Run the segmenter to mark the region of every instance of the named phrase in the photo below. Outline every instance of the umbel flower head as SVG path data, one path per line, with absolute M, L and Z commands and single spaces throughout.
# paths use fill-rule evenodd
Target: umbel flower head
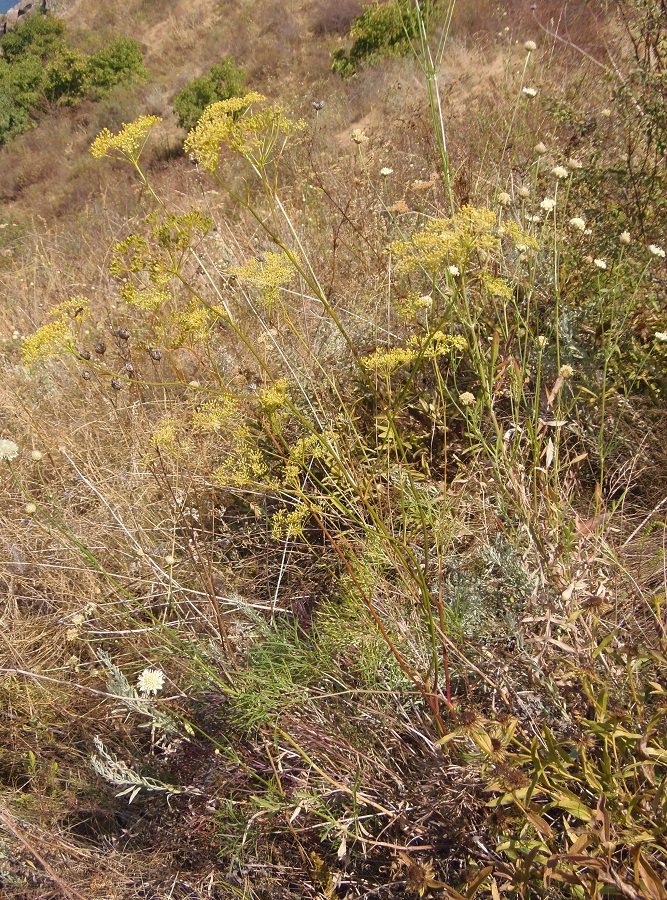
M 163 687 L 165 679 L 164 673 L 158 669 L 149 668 L 143 670 L 137 680 L 137 685 L 138 689 L 141 693 L 146 695 L 153 694 L 157 694 Z
M 225 145 L 255 165 L 262 165 L 266 163 L 281 136 L 285 138 L 304 127 L 305 123 L 301 121 L 296 122 L 288 118 L 283 107 L 279 105 L 262 105 L 267 101 L 264 96 L 256 92 L 252 92 L 242 97 L 236 97 L 214 103 L 206 108 L 197 125 L 189 134 L 184 145 L 185 151 L 207 171 L 214 172 L 219 164 L 221 145 Z
M 101 131 L 91 146 L 90 151 L 95 158 L 102 158 L 106 156 L 123 159 L 136 164 L 145 145 L 149 131 L 162 120 L 156 116 L 141 116 L 132 123 L 124 124 L 118 133 L 114 134 L 106 128 Z
M 6 461 L 10 462 L 17 458 L 19 451 L 18 445 L 13 441 L 9 439 L 0 439 L 0 461 Z

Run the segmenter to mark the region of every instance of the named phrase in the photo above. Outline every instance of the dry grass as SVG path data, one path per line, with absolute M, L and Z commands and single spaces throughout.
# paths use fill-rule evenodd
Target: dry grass
M 181 137 L 168 113 L 173 95 L 228 51 L 249 74 L 249 86 L 281 100 L 310 124 L 282 174 L 281 196 L 330 302 L 362 354 L 375 349 L 399 323 L 387 310 L 387 245 L 440 213 L 447 203 L 423 82 L 413 59 L 391 58 L 343 83 L 330 73 L 330 57 L 358 4 L 152 1 L 73 2 L 61 6 L 81 45 L 128 29 L 145 45 L 151 79 L 139 90 L 52 116 L 2 150 L 4 220 L 13 223 L 0 231 L 0 340 L 4 378 L 0 387 L 0 437 L 11 436 L 23 449 L 13 471 L 0 468 L 0 581 L 3 597 L 0 662 L 0 893 L 9 898 L 249 898 L 443 896 L 443 882 L 469 887 L 480 867 L 497 863 L 494 841 L 512 817 L 488 804 L 492 779 L 510 777 L 500 754 L 488 761 L 472 743 L 444 753 L 436 721 L 357 603 L 341 555 L 315 525 L 289 546 L 271 536 L 278 497 L 220 487 L 211 476 L 225 433 L 199 441 L 196 463 L 146 462 L 156 424 L 167 414 L 184 426 L 220 383 L 253 404 L 274 365 L 273 340 L 309 386 L 309 399 L 325 396 L 312 362 L 315 354 L 325 373 L 343 372 L 345 350 L 317 302 L 301 284 L 286 301 L 300 327 L 292 332 L 277 313 L 262 325 L 245 323 L 257 355 L 223 325 L 211 337 L 212 357 L 181 348 L 153 358 L 146 318 L 124 304 L 108 269 L 111 245 L 142 225 L 150 200 L 123 165 L 92 160 L 86 150 L 95 133 L 151 111 L 166 121 L 145 154 L 152 185 L 169 208 L 182 213 L 202 204 L 218 226 L 198 247 L 200 265 L 188 273 L 201 291 L 221 254 L 236 264 L 270 247 L 254 220 L 175 150 Z M 616 706 L 634 704 L 627 672 L 649 676 L 665 651 L 664 410 L 644 395 L 607 405 L 618 438 L 604 485 L 597 487 L 593 402 L 573 426 L 571 458 L 578 456 L 560 497 L 546 496 L 545 508 L 567 510 L 556 527 L 545 515 L 542 549 L 500 493 L 490 464 L 473 462 L 466 418 L 454 416 L 441 431 L 428 405 L 434 386 L 425 381 L 410 414 L 436 449 L 413 466 L 432 506 L 447 511 L 440 587 L 446 592 L 452 705 L 440 708 L 447 729 L 516 726 L 526 742 L 547 728 L 562 741 L 579 738 L 592 701 L 586 685 L 608 689 Z M 601 122 L 589 143 L 573 121 L 552 114 L 548 98 L 577 99 L 580 115 L 594 117 L 611 101 L 596 67 L 575 48 L 547 38 L 530 11 L 460 3 L 440 75 L 456 201 L 491 204 L 499 186 L 514 191 L 533 177 L 536 141 L 547 143 L 549 166 L 581 151 L 594 155 L 614 125 Z M 31 371 L 21 364 L 21 340 L 43 323 L 47 309 L 73 295 L 90 296 L 94 312 L 76 346 L 85 350 L 104 340 L 108 377 L 83 361 Z M 370 539 L 363 548 L 349 527 L 357 578 L 372 577 L 374 607 L 408 657 L 428 666 L 429 645 L 404 584 Z M 598 59 L 621 31 L 586 3 L 553 4 L 539 8 L 540 20 Z M 158 708 L 180 726 L 168 739 L 112 689 L 100 652 L 107 653 L 132 684 L 145 667 L 160 667 L 167 678 Z M 181 788 L 174 796 L 143 791 L 131 805 L 91 769 L 94 736 L 135 772 Z M 380 472 L 371 493 L 377 508 L 397 517 L 392 473 Z M 379 396 L 363 397 L 364 385 L 340 381 L 361 422 Z M 537 86 L 541 101 L 514 108 L 522 83 Z M 244 167 L 230 160 L 225 171 L 234 187 L 243 186 Z M 367 132 L 362 163 L 349 137 L 355 127 Z M 522 76 L 527 37 L 541 44 Z M 665 286 L 656 274 L 650 302 L 661 303 Z M 549 176 L 541 172 L 532 191 L 551 190 Z M 448 470 L 436 458 L 447 439 Z M 486 883 L 478 896 L 499 896 Z M 655 433 L 638 447 L 635 435 Z M 326 101 L 316 116 L 310 101 Z

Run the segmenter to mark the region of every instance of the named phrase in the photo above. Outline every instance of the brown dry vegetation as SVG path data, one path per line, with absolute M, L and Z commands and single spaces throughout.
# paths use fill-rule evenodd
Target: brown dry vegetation
M 442 896 L 577 897 L 582 889 L 640 900 L 664 900 L 665 734 L 657 715 L 665 694 L 665 372 L 660 349 L 649 379 L 636 357 L 613 358 L 616 386 L 601 403 L 594 353 L 612 326 L 597 306 L 581 328 L 581 394 L 572 393 L 558 491 L 546 482 L 535 506 L 529 473 L 543 469 L 556 401 L 537 403 L 544 450 L 535 461 L 527 444 L 504 485 L 459 403 L 441 423 L 434 374 L 422 373 L 399 416 L 410 440 L 411 495 L 386 458 L 364 482 L 389 387 L 364 385 L 321 302 L 325 298 L 361 356 L 408 332 L 388 299 L 404 302 L 407 289 L 388 267 L 387 246 L 447 212 L 449 202 L 422 74 L 413 57 L 389 57 L 345 82 L 330 72 L 331 57 L 360 7 L 356 2 L 217 0 L 71 0 L 59 8 L 82 49 L 129 30 L 143 45 L 151 78 L 141 87 L 52 114 L 1 150 L 0 292 L 0 437 L 17 441 L 22 456 L 0 470 L 0 589 L 3 599 L 0 638 L 0 896 L 10 898 L 253 898 Z M 639 180 L 616 176 L 633 129 L 595 60 L 629 67 L 633 55 L 615 7 L 584 2 L 531 4 L 458 3 L 440 72 L 454 204 L 497 209 L 498 189 L 509 191 L 524 216 L 518 190 L 529 186 L 533 213 L 552 186 L 549 169 L 575 156 L 585 165 L 572 189 L 572 215 L 584 211 L 599 243 L 563 246 L 569 272 L 561 300 L 577 309 L 600 288 L 588 254 L 616 259 L 618 233 L 628 227 L 638 243 L 665 243 L 664 202 Z M 124 304 L 109 269 L 112 245 L 144 226 L 154 202 L 128 165 L 87 153 L 94 136 L 149 112 L 163 118 L 142 156 L 147 178 L 166 208 L 180 215 L 200 207 L 216 222 L 183 269 L 201 296 L 237 298 L 239 283 L 227 278 L 215 295 L 209 273 L 273 249 L 255 218 L 185 156 L 170 102 L 182 86 L 228 53 L 248 73 L 248 84 L 308 122 L 280 170 L 280 196 L 308 259 L 316 261 L 322 298 L 299 278 L 284 295 L 285 307 L 243 321 L 243 338 L 220 318 L 200 346 L 183 342 L 152 355 L 160 319 Z M 269 455 L 280 427 L 258 409 L 258 396 L 282 375 L 298 370 L 306 398 L 340 427 L 349 410 L 365 441 L 351 462 L 364 498 L 399 539 L 386 547 L 354 518 L 325 530 L 316 515 L 292 542 L 276 539 L 272 525 L 284 496 L 277 489 L 227 487 L 214 477 L 226 431 L 205 435 L 176 458 L 156 450 L 155 431 L 167 415 L 183 436 L 203 402 L 232 393 L 252 412 L 253 440 Z M 395 559 L 442 509 L 437 600 L 449 616 L 434 676 L 423 616 Z M 24 366 L 21 346 L 58 302 L 89 297 L 92 311 L 76 342 L 93 357 Z M 625 328 L 641 351 L 666 327 L 665 266 L 658 259 L 649 274 L 632 269 L 644 299 Z M 101 652 L 133 683 L 145 667 L 162 669 L 167 679 L 153 710 L 169 717 L 171 732 L 128 702 Z M 132 803 L 90 766 L 95 737 L 145 783 Z M 268 219 L 268 201 L 240 159 L 224 157 L 225 180 Z M 618 770 L 599 773 L 591 720 L 613 737 Z M 502 347 L 495 408 L 508 424 L 512 349 Z M 411 682 L 375 626 L 379 622 L 424 677 Z M 598 424 L 606 415 L 615 440 L 602 473 Z M 569 880 L 548 879 L 545 845 Z M 301 436 L 297 418 L 284 425 L 287 445 Z M 527 38 L 539 43 L 522 82 Z M 519 103 L 522 83 L 540 90 L 537 100 Z M 368 134 L 361 156 L 350 138 L 354 128 Z M 547 771 L 531 805 L 524 788 Z M 539 287 L 539 306 L 551 314 L 552 293 Z M 523 790 L 516 806 L 488 801 Z M 358 601 L 371 583 L 373 617 Z M 580 808 L 561 805 L 581 783 Z M 543 374 L 553 388 L 559 368 L 550 362 Z M 417 579 L 430 563 L 415 550 Z M 552 761 L 550 741 L 565 748 L 563 759 Z M 479 327 L 501 329 L 491 310 Z M 548 148 L 536 175 L 536 142 Z M 640 778 L 654 806 L 642 807 Z M 334 372 L 342 397 L 324 382 Z M 535 277 L 548 284 L 548 261 Z

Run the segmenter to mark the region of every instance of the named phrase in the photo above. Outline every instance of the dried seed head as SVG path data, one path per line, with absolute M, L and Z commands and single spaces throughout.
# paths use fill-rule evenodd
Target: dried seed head
M 91 359 L 91 355 L 90 351 L 86 350 L 81 350 L 79 351 L 78 352 L 78 356 L 82 359 L 88 361 Z
M 116 337 L 117 337 L 121 340 L 126 341 L 130 339 L 130 333 L 127 329 L 123 328 L 118 328 L 115 333 Z
M 85 370 L 82 372 L 82 376 L 81 376 L 83 380 L 87 381 L 91 380 L 91 374 L 89 371 Z
M 106 347 L 105 343 L 100 341 L 95 344 L 94 349 L 95 353 L 99 355 L 104 355 L 106 351 Z
M 114 377 L 111 381 L 110 383 L 112 388 L 116 391 L 120 391 L 122 387 L 122 382 L 120 378 Z
M 128 361 L 124 363 L 124 371 L 130 376 L 134 374 L 135 370 L 135 368 L 132 362 Z
M 153 348 L 149 350 L 149 354 L 152 360 L 156 361 L 160 361 L 162 358 L 162 351 L 158 348 Z

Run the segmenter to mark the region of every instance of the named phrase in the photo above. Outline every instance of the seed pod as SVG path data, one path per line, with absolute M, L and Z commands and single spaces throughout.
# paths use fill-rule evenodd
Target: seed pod
M 114 377 L 111 381 L 110 383 L 112 388 L 116 391 L 120 391 L 122 387 L 122 382 L 120 378 Z
M 91 359 L 91 355 L 90 351 L 86 350 L 79 350 L 81 351 L 76 351 L 78 352 L 78 356 L 84 360 L 88 361 Z
M 135 370 L 135 368 L 132 362 L 128 361 L 124 364 L 124 369 L 126 373 L 130 376 L 134 374 Z
M 149 354 L 152 360 L 156 361 L 160 361 L 162 358 L 162 351 L 158 348 L 153 348 L 149 350 Z
M 99 355 L 104 355 L 106 351 L 106 347 L 105 343 L 100 341 L 95 344 L 94 349 L 95 353 Z
M 121 340 L 126 341 L 130 339 L 130 333 L 127 329 L 123 328 L 118 328 L 115 333 L 117 337 Z
M 81 376 L 83 380 L 87 381 L 91 380 L 91 374 L 88 370 L 84 370 Z

